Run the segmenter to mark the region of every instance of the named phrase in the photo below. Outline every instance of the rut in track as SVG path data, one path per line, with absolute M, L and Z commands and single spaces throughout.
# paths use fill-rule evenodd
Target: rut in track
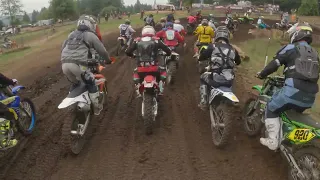
M 132 71 L 134 67 L 134 60 L 124 57 L 120 58 L 116 64 L 106 69 L 106 76 L 108 80 L 109 95 L 108 100 L 108 111 L 104 111 L 101 115 L 93 120 L 90 129 L 90 136 L 84 149 L 78 156 L 64 155 L 59 144 L 61 123 L 64 113 L 56 108 L 61 99 L 67 94 L 68 82 L 63 79 L 57 81 L 51 89 L 47 87 L 46 91 L 57 93 L 53 96 L 47 95 L 43 92 L 44 104 L 41 109 L 41 129 L 38 135 L 34 136 L 10 168 L 6 172 L 6 180 L 41 180 L 45 179 L 52 180 L 77 179 L 81 180 L 106 179 L 134 179 L 171 179 L 197 179 L 201 180 L 212 179 L 221 180 L 225 179 L 234 180 L 260 179 L 265 180 L 281 180 L 286 178 L 286 169 L 278 155 L 265 149 L 259 144 L 257 139 L 249 139 L 243 134 L 241 124 L 237 117 L 239 109 L 235 114 L 235 120 L 234 132 L 228 147 L 223 150 L 219 150 L 214 147 L 211 140 L 210 120 L 207 112 L 197 109 L 198 97 L 199 76 L 195 61 L 192 57 L 192 45 L 195 39 L 187 37 L 187 50 L 181 54 L 181 65 L 178 71 L 176 85 L 166 87 L 165 94 L 160 101 L 160 115 L 156 125 L 154 134 L 148 137 L 144 134 L 142 121 L 140 117 L 140 100 L 136 99 L 132 83 Z M 243 101 L 245 98 L 242 91 L 244 82 L 240 73 L 234 88 L 237 96 Z M 239 35 L 247 35 L 248 29 L 244 29 Z

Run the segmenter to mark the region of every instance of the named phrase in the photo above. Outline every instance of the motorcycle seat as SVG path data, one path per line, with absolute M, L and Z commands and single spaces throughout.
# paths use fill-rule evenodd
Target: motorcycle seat
M 80 95 L 86 91 L 87 91 L 87 88 L 85 84 L 83 83 L 82 83 L 79 85 L 70 92 L 67 97 L 70 98 L 74 98 Z
M 232 92 L 232 87 L 226 87 L 222 86 L 217 89 L 219 89 L 224 92 Z
M 293 110 L 288 110 L 290 111 L 286 111 L 287 117 L 291 120 L 293 120 L 304 124 L 315 128 L 320 129 L 320 122 L 315 120 L 315 119 L 312 118 L 309 114 L 301 113 L 298 112 Z

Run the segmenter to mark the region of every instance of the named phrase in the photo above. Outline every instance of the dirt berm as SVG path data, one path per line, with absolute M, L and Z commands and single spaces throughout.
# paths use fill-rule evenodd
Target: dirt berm
M 270 151 L 259 144 L 258 139 L 250 139 L 244 135 L 241 124 L 239 120 L 240 110 L 234 113 L 234 132 L 229 144 L 225 149 L 221 150 L 216 149 L 211 140 L 210 120 L 207 112 L 200 111 L 197 106 L 198 96 L 199 76 L 195 60 L 191 58 L 195 39 L 187 36 L 187 51 L 181 55 L 181 64 L 177 77 L 177 82 L 171 87 L 166 88 L 165 95 L 160 102 L 160 116 L 153 135 L 145 136 L 139 110 L 140 105 L 135 97 L 132 81 L 132 71 L 134 67 L 134 60 L 126 57 L 120 57 L 115 64 L 107 68 L 104 73 L 107 78 L 109 91 L 108 102 L 108 108 L 98 117 L 94 118 L 91 125 L 89 139 L 83 151 L 78 156 L 66 155 L 62 152 L 62 148 L 59 144 L 61 136 L 61 125 L 65 112 L 57 109 L 58 105 L 68 92 L 69 83 L 63 76 L 60 69 L 60 64 L 58 60 L 29 78 L 25 78 L 23 83 L 30 85 L 29 94 L 37 104 L 39 121 L 35 133 L 28 140 L 27 144 L 20 148 L 19 154 L 9 160 L 2 160 L 7 164 L 0 169 L 4 175 L 1 179 L 12 180 L 68 180 L 72 179 L 81 180 L 126 180 L 131 179 L 136 180 L 140 179 L 155 180 L 210 180 L 282 180 L 286 178 L 286 168 L 278 154 Z M 242 102 L 245 100 L 244 83 L 241 73 L 236 76 L 235 88 L 236 94 Z M 233 44 L 248 39 L 248 26 L 243 26 L 234 36 Z M 110 51 L 115 45 L 117 33 L 112 33 L 105 37 L 107 47 Z M 54 58 L 59 59 L 59 46 L 50 53 L 46 52 L 49 56 L 41 58 Z

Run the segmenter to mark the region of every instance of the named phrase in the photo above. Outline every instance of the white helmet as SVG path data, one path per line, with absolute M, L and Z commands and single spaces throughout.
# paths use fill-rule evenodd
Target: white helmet
M 154 28 L 151 26 L 148 25 L 146 26 L 142 29 L 142 36 L 155 36 L 156 32 Z
M 95 18 L 89 15 L 83 15 L 81 16 L 80 16 L 78 21 L 77 24 L 78 28 L 82 26 L 82 27 L 85 26 L 91 30 L 92 32 L 96 32 L 96 27 L 97 23 L 95 19 L 93 19 Z
M 173 22 L 176 24 L 180 24 L 180 19 L 179 21 L 178 19 Z

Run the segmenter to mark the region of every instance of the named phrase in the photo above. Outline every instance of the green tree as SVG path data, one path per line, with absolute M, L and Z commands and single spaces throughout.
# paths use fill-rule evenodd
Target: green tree
M 140 12 L 142 9 L 141 4 L 139 0 L 137 0 L 134 6 L 134 11 L 136 12 Z
M 0 19 L 0 32 L 4 26 L 3 20 L 2 22 Z
M 319 5 L 317 0 L 302 0 L 301 5 L 298 10 L 298 14 L 301 15 L 312 16 L 319 15 Z
M 70 17 L 74 16 L 75 12 L 75 8 L 73 0 L 52 0 L 50 3 L 50 8 L 52 8 L 52 11 L 54 18 L 58 19 L 66 19 Z
M 23 22 L 29 23 L 30 22 L 30 18 L 28 14 L 25 12 L 24 11 Z
M 45 20 L 53 18 L 52 12 L 50 12 L 50 8 L 43 7 L 40 11 L 39 16 L 38 14 L 37 20 Z
M 21 12 L 22 5 L 20 1 L 21 0 L 0 0 L 0 12 L 4 15 L 8 15 L 9 17 L 10 15 L 11 25 L 14 20 L 17 14 L 21 13 L 22 11 Z
M 37 22 L 38 17 L 40 13 L 39 12 L 34 10 L 32 13 L 31 20 L 32 24 L 33 23 Z

